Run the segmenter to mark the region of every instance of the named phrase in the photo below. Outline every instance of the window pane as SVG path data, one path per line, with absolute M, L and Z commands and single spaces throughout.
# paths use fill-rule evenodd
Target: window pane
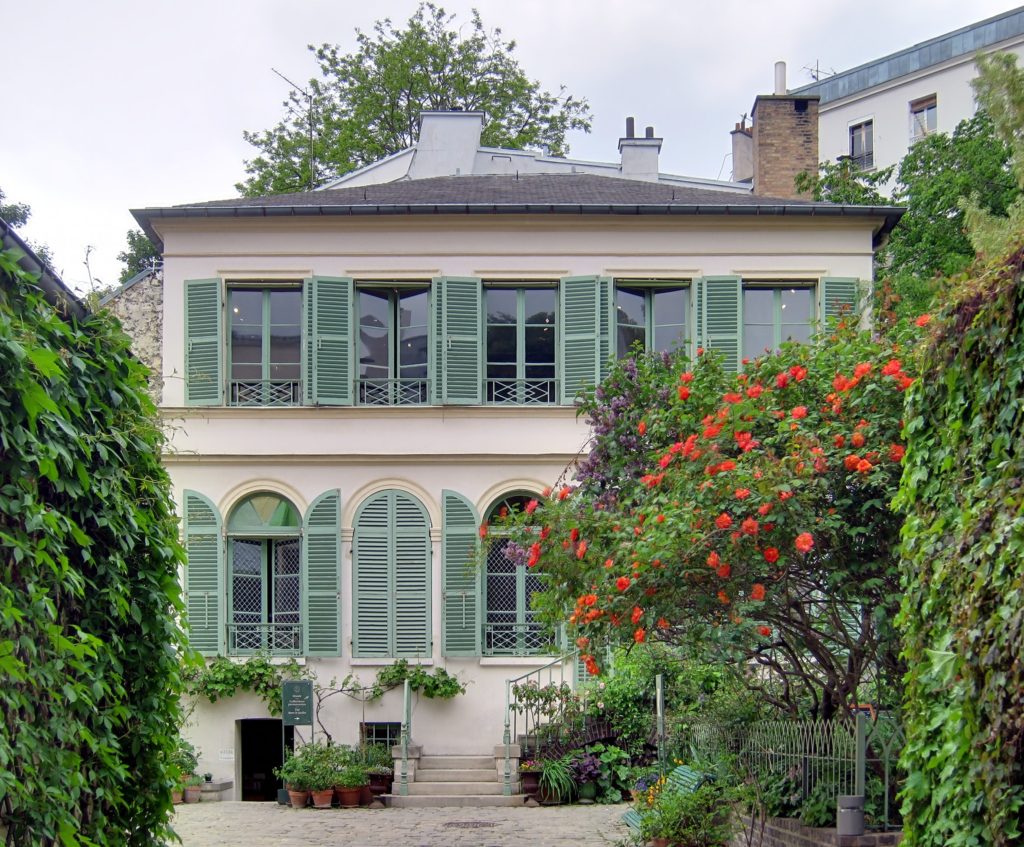
M 253 290 L 231 289 L 230 294 L 230 306 L 232 327 L 245 325 L 252 326 L 262 326 L 262 308 L 263 292 L 259 290 Z
M 688 289 L 652 289 L 653 304 L 654 325 L 667 324 L 687 324 L 687 317 L 689 293 Z M 655 348 L 661 350 L 665 348 L 659 346 Z
M 766 324 L 770 326 L 773 322 L 774 304 L 774 289 L 745 289 L 743 293 L 743 313 L 745 325 L 761 325 Z
M 617 322 L 621 325 L 637 326 L 642 328 L 646 326 L 645 313 L 645 301 L 644 292 L 620 288 L 615 291 Z
M 364 378 L 387 378 L 389 361 L 387 346 L 388 335 L 386 329 L 376 328 L 360 328 L 360 376 Z
M 426 327 L 428 321 L 427 314 L 427 290 L 420 291 L 407 291 L 399 293 L 399 326 L 404 327 Z
M 385 327 L 389 326 L 388 315 L 388 307 L 389 303 L 388 292 L 382 292 L 366 290 L 360 290 L 359 297 L 360 327 Z
M 487 358 L 489 362 L 516 362 L 516 326 L 490 326 L 487 330 Z
M 542 327 L 526 327 L 525 332 L 525 362 L 542 364 L 553 363 L 555 359 L 555 331 L 553 326 L 544 326 Z
M 490 288 L 485 290 L 485 298 L 487 313 L 487 323 L 502 324 L 515 323 L 517 311 L 516 306 L 516 289 L 504 289 Z
M 781 337 L 782 341 L 794 341 L 802 343 L 807 343 L 810 339 L 811 329 L 809 324 L 782 324 L 781 331 Z
M 687 333 L 685 325 L 681 326 L 656 326 L 654 332 L 654 337 L 653 350 L 660 352 L 667 352 L 682 347 L 687 339 Z
M 240 540 L 234 540 L 232 544 L 232 566 L 234 574 L 259 575 L 262 567 L 262 543 L 258 541 Z
M 762 355 L 765 351 L 774 349 L 774 331 L 772 326 L 754 325 L 747 324 L 744 328 L 743 347 L 744 356 L 756 357 Z
M 812 301 L 811 290 L 806 288 L 797 289 L 781 289 L 781 322 L 794 324 L 802 322 L 810 323 L 812 315 Z
M 644 347 L 646 334 L 643 327 L 624 326 L 620 324 L 618 327 L 618 354 L 620 357 L 629 355 L 634 344 L 638 342 L 642 350 Z
M 270 319 L 272 324 L 282 324 L 293 325 L 297 327 L 301 324 L 301 292 L 297 289 L 270 291 Z
M 401 330 L 399 361 L 402 367 L 413 365 L 426 365 L 428 352 L 428 335 L 425 327 L 414 327 Z
M 301 355 L 300 331 L 298 326 L 292 327 L 273 327 L 270 342 L 270 359 L 272 364 L 292 364 L 297 365 L 300 361 Z
M 555 290 L 547 288 L 539 289 L 527 288 L 525 292 L 525 308 L 526 322 L 530 324 L 544 323 L 553 325 L 555 308 L 556 294 Z
M 515 364 L 488 364 L 487 369 L 487 379 L 516 379 L 516 368 Z

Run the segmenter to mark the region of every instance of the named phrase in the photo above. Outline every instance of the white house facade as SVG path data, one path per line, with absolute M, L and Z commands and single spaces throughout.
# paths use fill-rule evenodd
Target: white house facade
M 376 171 L 399 176 L 392 182 L 367 182 L 365 173 L 316 192 L 136 210 L 134 215 L 163 253 L 162 408 L 171 438 L 166 460 L 181 511 L 189 561 L 183 575 L 192 643 L 205 654 L 245 658 L 259 650 L 297 658 L 322 682 L 354 674 L 369 684 L 378 670 L 398 659 L 445 669 L 468 684 L 467 693 L 450 701 L 417 700 L 413 715 L 413 741 L 427 754 L 491 755 L 502 739 L 506 680 L 557 659 L 529 607 L 537 579 L 490 538 L 481 542 L 479 526 L 511 499 L 539 496 L 587 446 L 589 432 L 572 405 L 578 391 L 601 380 L 611 357 L 626 355 L 630 347 L 719 351 L 733 364 L 787 338 L 805 339 L 814 323 L 856 301 L 860 286 L 871 279 L 873 249 L 898 219 L 899 209 L 837 206 L 753 195 L 740 186 L 661 178 L 651 161 L 625 177 L 578 171 L 572 165 L 541 172 L 477 173 L 402 175 L 402 153 Z M 198 705 L 187 732 L 201 750 L 201 769 L 234 781 L 238 800 L 269 766 L 255 748 L 282 733 L 261 702 L 249 695 Z M 365 705 L 342 696 L 326 702 L 321 716 L 337 741 L 392 740 L 403 711 L 400 691 Z M 492 545 L 479 564 L 479 544 Z

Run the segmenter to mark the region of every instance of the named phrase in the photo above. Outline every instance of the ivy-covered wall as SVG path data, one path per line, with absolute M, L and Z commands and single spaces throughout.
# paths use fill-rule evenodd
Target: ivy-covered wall
M 924 349 L 920 380 L 910 392 L 906 416 L 907 450 L 899 504 L 908 515 L 903 531 L 903 585 L 905 592 L 901 617 L 908 668 L 906 702 L 907 743 L 903 758 L 909 776 L 904 794 L 905 844 L 950 847 L 958 845 L 1021 845 L 1024 792 L 1024 425 L 1024 250 L 1019 243 L 1002 261 L 978 264 L 953 292 L 949 304 L 932 324 L 932 338 Z
M 164 842 L 169 833 L 171 771 L 169 761 L 179 726 L 180 658 L 187 648 L 176 620 L 182 611 L 177 572 L 182 559 L 167 477 L 160 464 L 162 436 L 147 389 L 145 368 L 131 356 L 128 340 L 111 317 L 100 313 L 81 322 L 61 317 L 17 264 L 14 252 L 0 252 L 0 727 L 0 830 L 8 845 L 148 845 Z

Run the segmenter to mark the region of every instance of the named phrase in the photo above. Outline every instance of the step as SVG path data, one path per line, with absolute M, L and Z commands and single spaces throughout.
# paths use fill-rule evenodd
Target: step
M 493 766 L 486 769 L 462 769 L 420 768 L 416 773 L 416 781 L 421 782 L 494 782 L 497 778 L 497 771 Z
M 418 761 L 417 770 L 432 769 L 455 769 L 459 770 L 472 769 L 495 769 L 495 759 L 493 755 L 486 756 L 436 755 L 429 756 L 423 755 Z
M 525 795 L 416 795 L 402 796 L 393 794 L 383 796 L 385 804 L 393 808 L 428 807 L 478 807 L 491 806 L 514 807 L 522 806 L 525 801 Z
M 431 782 L 418 780 L 408 784 L 409 795 L 497 795 L 503 793 L 503 785 L 496 781 L 490 782 Z

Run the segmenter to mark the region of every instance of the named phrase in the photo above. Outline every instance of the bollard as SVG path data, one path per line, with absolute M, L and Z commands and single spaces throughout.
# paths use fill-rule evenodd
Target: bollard
M 864 815 L 864 795 L 839 795 L 837 802 L 837 835 L 841 836 L 848 835 L 852 836 L 863 835 L 865 830 Z

